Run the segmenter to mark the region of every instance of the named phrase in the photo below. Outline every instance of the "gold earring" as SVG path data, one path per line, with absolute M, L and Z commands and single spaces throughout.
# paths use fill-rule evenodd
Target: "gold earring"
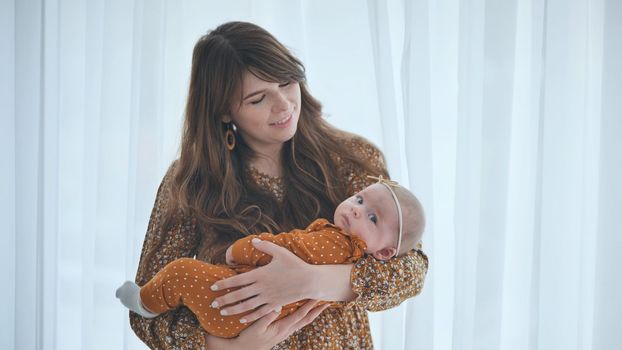
M 235 148 L 236 142 L 235 134 L 232 127 L 231 123 L 227 123 L 227 129 L 224 136 L 225 138 L 225 143 L 228 150 L 231 151 Z

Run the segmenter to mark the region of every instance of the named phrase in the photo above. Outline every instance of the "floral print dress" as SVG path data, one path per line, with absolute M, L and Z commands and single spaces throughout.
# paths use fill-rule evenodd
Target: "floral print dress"
M 420 250 L 412 250 L 408 254 L 385 261 L 377 261 L 371 256 L 364 256 L 354 264 L 351 275 L 352 291 L 358 295 L 355 300 L 345 303 L 343 308 L 331 308 L 326 310 L 310 324 L 297 331 L 272 349 L 373 349 L 367 311 L 379 311 L 390 309 L 421 292 L 428 267 L 428 257 Z M 192 218 L 181 218 L 170 230 L 163 232 L 163 217 L 168 199 L 168 188 L 174 162 L 160 185 L 150 219 L 137 272 L 136 284 L 143 285 L 168 263 L 178 258 L 191 257 L 210 262 L 224 261 L 224 257 L 215 256 L 209 252 L 223 251 L 215 247 L 210 247 L 209 235 L 201 237 Z M 181 307 L 150 320 L 130 312 L 130 323 L 137 336 L 153 349 L 172 350 L 207 349 L 204 332 L 195 317 L 188 309 Z M 349 136 L 343 140 L 354 152 L 378 169 L 385 169 L 384 160 L 381 152 L 367 140 L 356 136 Z M 356 193 L 375 181 L 367 178 L 368 174 L 336 157 L 342 173 L 350 182 L 349 195 Z M 277 199 L 282 199 L 284 194 L 283 178 L 267 176 L 251 168 L 247 175 L 255 182 L 273 193 Z M 208 252 L 203 256 L 196 256 L 199 251 Z M 147 256 L 146 252 L 154 250 L 154 254 Z

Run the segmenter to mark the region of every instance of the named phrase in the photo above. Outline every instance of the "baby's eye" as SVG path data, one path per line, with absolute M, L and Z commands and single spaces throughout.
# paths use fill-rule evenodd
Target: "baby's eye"
M 369 214 L 368 217 L 375 225 L 377 222 L 377 218 L 376 214 Z
M 363 198 L 360 196 L 356 196 L 356 202 L 359 204 L 363 204 Z

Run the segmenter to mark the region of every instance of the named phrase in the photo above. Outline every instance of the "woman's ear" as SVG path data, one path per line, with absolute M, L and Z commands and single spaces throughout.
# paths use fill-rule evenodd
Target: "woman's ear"
M 231 115 L 226 114 L 222 116 L 222 122 L 225 123 L 231 123 L 232 121 L 231 117 L 229 116 Z
M 381 260 L 387 260 L 391 258 L 396 255 L 396 249 L 393 247 L 388 247 L 377 251 L 372 254 L 376 259 Z

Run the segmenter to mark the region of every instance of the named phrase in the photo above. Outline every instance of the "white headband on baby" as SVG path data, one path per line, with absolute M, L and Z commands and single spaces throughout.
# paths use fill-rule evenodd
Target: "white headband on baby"
M 397 196 L 392 188 L 393 187 L 397 187 L 400 185 L 395 181 L 391 181 L 393 180 L 385 179 L 381 174 L 377 177 L 373 176 L 367 176 L 367 177 L 375 180 L 379 183 L 385 186 L 391 193 L 396 205 L 398 213 L 399 227 L 397 245 L 397 250 L 395 254 L 396 256 L 399 255 L 401 242 L 403 231 L 403 222 L 401 206 L 398 200 Z

